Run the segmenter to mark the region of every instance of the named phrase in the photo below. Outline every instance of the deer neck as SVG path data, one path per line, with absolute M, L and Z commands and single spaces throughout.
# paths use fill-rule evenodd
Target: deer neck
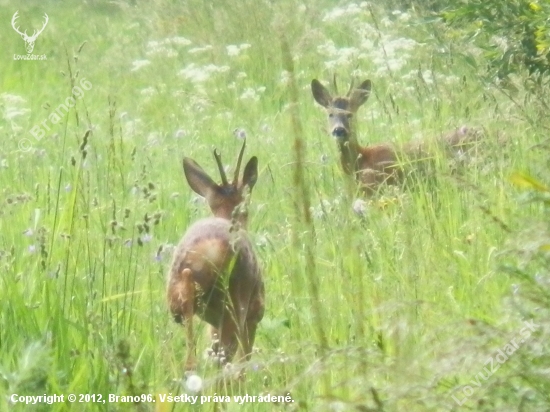
M 354 132 L 351 132 L 349 139 L 345 142 L 338 142 L 339 147 L 341 155 L 341 161 L 342 167 L 345 173 L 349 175 L 354 175 L 357 171 L 357 159 L 359 155 L 359 145 L 356 136 Z
M 238 205 L 231 211 L 227 215 L 221 216 L 230 221 L 232 230 L 237 231 L 241 229 L 246 230 L 247 226 L 248 218 L 248 205 L 246 202 L 242 202 L 242 203 Z

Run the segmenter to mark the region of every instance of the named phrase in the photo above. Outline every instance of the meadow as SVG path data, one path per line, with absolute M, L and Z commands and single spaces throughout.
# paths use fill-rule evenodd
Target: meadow
M 183 177 L 182 156 L 192 157 L 213 176 L 217 176 L 212 150 L 217 147 L 228 165 L 232 165 L 245 136 L 248 156 L 258 155 L 260 175 L 251 197 L 249 231 L 262 265 L 266 290 L 266 308 L 245 380 L 216 388 L 217 366 L 202 360 L 196 374 L 203 380 L 201 395 L 231 397 L 223 406 L 228 411 L 453 411 L 458 410 L 541 411 L 550 408 L 548 369 L 550 325 L 548 195 L 548 87 L 543 81 L 534 85 L 523 71 L 502 83 L 483 75 L 487 65 L 483 48 L 459 30 L 400 2 L 334 2 L 329 0 L 229 1 L 0 1 L 0 136 L 0 394 L 0 411 L 175 411 L 213 409 L 216 405 L 160 402 L 161 395 L 191 395 L 182 368 L 185 357 L 185 331 L 171 319 L 166 302 L 166 277 L 174 247 L 191 223 L 210 213 L 205 202 L 191 191 Z M 368 200 L 352 187 L 340 167 L 336 143 L 325 131 L 326 115 L 311 97 L 310 82 L 314 77 L 329 85 L 336 72 L 340 90 L 346 90 L 352 78 L 373 80 L 373 94 L 358 114 L 358 137 L 361 144 L 428 138 L 464 125 L 481 130 L 484 138 L 475 150 L 457 159 L 437 156 L 429 173 L 411 177 L 406 187 L 387 187 Z M 151 395 L 156 402 L 96 402 L 29 405 L 13 402 L 11 395 L 84 394 L 131 396 Z M 50 17 L 32 52 L 47 59 L 30 61 L 13 58 L 25 54 L 25 43 L 9 24 L 17 10 L 22 31 L 42 27 L 44 12 Z M 291 395 L 291 403 L 233 402 L 233 396 Z M 198 351 L 208 348 L 204 323 L 200 322 Z

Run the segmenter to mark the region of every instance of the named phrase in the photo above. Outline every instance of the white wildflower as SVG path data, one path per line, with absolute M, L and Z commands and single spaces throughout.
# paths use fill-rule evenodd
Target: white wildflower
M 280 75 L 280 77 L 279 82 L 284 85 L 288 84 L 288 83 L 290 79 L 290 74 L 288 71 L 284 70 L 283 70 Z
M 206 45 L 202 47 L 197 47 L 189 49 L 188 52 L 191 54 L 204 53 L 202 52 L 208 51 L 213 49 L 213 46 L 211 45 Z
M 26 99 L 18 95 L 11 94 L 7 93 L 2 93 L 1 95 L 0 93 L 0 98 L 5 104 L 10 105 L 16 105 L 26 103 Z
M 251 47 L 251 45 L 247 43 L 242 43 L 244 44 L 236 45 L 230 45 L 226 46 L 226 49 L 228 56 L 238 56 L 242 51 L 247 49 Z
M 425 70 L 421 73 L 423 79 L 426 84 L 433 84 L 434 82 L 433 76 L 433 72 L 430 70 Z
M 10 107 L 6 107 L 5 109 L 4 116 L 3 116 L 5 120 L 12 120 L 16 117 L 22 116 L 30 112 L 30 110 L 25 108 L 19 109 L 21 108 Z
M 229 71 L 229 66 L 217 66 L 213 64 L 210 64 L 206 66 L 198 66 L 194 63 L 191 63 L 188 65 L 178 73 L 181 76 L 196 83 L 200 83 L 205 81 L 209 79 L 213 74 L 218 73 L 223 73 Z
M 139 70 L 144 67 L 149 65 L 152 63 L 148 60 L 137 60 L 133 62 L 132 63 L 133 67 L 132 67 L 131 71 L 135 71 Z
M 185 137 L 188 133 L 187 131 L 182 129 L 178 129 L 174 134 L 174 137 L 179 139 Z
M 238 56 L 240 53 L 240 49 L 238 46 L 234 45 L 229 45 L 225 47 L 227 48 L 226 49 L 228 56 Z
M 153 87 L 149 87 L 142 89 L 140 92 L 141 95 L 145 96 L 150 97 L 156 94 L 156 89 Z
M 260 87 L 256 89 L 252 88 L 246 88 L 244 92 L 241 94 L 240 99 L 243 100 L 251 100 L 258 101 L 260 97 L 260 93 L 261 94 L 265 91 L 265 87 Z
M 338 7 L 333 9 L 326 13 L 322 20 L 328 22 L 339 20 L 344 17 L 348 17 L 357 15 L 362 12 L 360 6 L 354 3 L 350 3 L 347 7 Z
M 184 46 L 190 45 L 192 42 L 186 38 L 180 36 L 176 36 L 169 39 L 170 43 L 175 45 Z
M 399 20 L 403 22 L 406 22 L 410 20 L 411 19 L 411 15 L 405 12 L 404 12 L 399 15 Z

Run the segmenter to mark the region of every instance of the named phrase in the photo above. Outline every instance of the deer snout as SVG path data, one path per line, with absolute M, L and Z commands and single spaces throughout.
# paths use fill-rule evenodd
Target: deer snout
M 347 129 L 342 126 L 337 126 L 332 129 L 332 135 L 338 139 L 342 139 L 346 137 L 347 137 L 348 133 Z

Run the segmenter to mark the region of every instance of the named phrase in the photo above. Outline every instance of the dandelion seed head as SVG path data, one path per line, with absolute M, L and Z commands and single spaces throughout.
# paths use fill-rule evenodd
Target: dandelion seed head
M 365 216 L 367 211 L 367 203 L 365 200 L 361 199 L 356 199 L 354 202 L 352 207 L 355 213 L 360 216 Z
M 198 375 L 194 374 L 191 374 L 186 377 L 185 386 L 188 391 L 193 392 L 195 393 L 200 391 L 203 387 L 203 380 Z
M 245 139 L 247 136 L 246 130 L 243 128 L 236 128 L 235 130 L 234 128 L 233 134 L 235 137 L 241 140 Z

